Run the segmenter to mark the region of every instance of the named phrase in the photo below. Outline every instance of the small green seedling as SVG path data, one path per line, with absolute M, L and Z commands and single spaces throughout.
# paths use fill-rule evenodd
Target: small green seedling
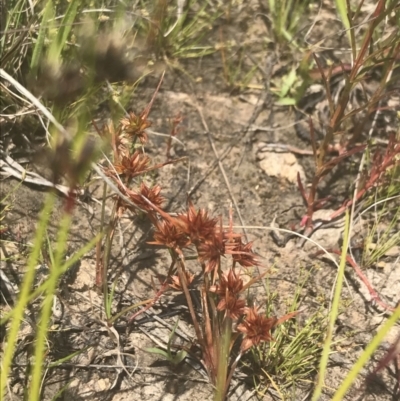
M 153 348 L 147 348 L 145 349 L 146 351 L 151 353 L 160 355 L 163 357 L 172 364 L 176 366 L 180 363 L 185 359 L 187 355 L 187 351 L 183 350 L 178 351 L 175 355 L 171 352 L 171 348 L 173 337 L 174 339 L 175 332 L 179 323 L 179 319 L 178 319 L 175 324 L 173 328 L 167 344 L 167 350 L 164 350 L 160 348 L 155 347 Z
M 296 87 L 298 87 L 300 81 L 295 68 L 292 68 L 290 72 L 282 77 L 280 81 L 276 83 L 276 87 L 274 91 L 278 97 L 276 104 L 280 106 L 292 106 L 296 105 L 297 101 L 297 96 L 293 96 L 293 93 L 296 92 Z

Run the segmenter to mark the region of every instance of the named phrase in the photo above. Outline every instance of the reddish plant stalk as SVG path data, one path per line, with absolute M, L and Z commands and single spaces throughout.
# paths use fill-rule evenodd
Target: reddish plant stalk
M 347 255 L 346 260 L 353 268 L 358 276 L 367 288 L 373 301 L 374 301 L 379 305 L 386 310 L 393 312 L 396 309 L 389 305 L 382 300 L 379 295 L 374 289 L 364 274 L 359 266 L 353 258 L 349 255 Z M 337 249 L 329 249 L 328 252 L 339 255 L 340 256 L 342 252 Z M 313 255 L 318 256 L 325 253 L 323 251 L 319 251 Z

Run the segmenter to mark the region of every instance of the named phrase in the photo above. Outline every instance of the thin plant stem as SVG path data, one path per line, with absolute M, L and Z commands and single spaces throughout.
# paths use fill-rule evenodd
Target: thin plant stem
M 104 272 L 103 268 L 104 268 L 103 264 L 101 260 L 102 242 L 100 239 L 96 246 L 96 284 L 98 287 L 102 287 L 104 279 Z M 101 212 L 100 227 L 101 232 L 103 232 L 105 223 L 105 215 L 106 199 L 107 189 L 107 185 L 104 181 L 103 185 L 103 189 L 102 204 Z
M 206 351 L 206 345 L 199 326 L 191 297 L 189 291 L 187 287 L 186 277 L 183 270 L 184 269 L 183 254 L 175 254 L 178 259 L 177 270 L 179 277 L 186 299 L 193 323 L 195 330 L 197 338 L 202 349 Z
M 109 265 L 111 257 L 111 249 L 114 236 L 117 219 L 118 218 L 117 213 L 119 202 L 117 199 L 114 204 L 113 210 L 111 216 L 111 220 L 107 229 L 107 233 L 105 239 L 103 258 L 101 269 L 101 280 L 100 287 L 103 291 L 103 297 L 105 313 L 107 319 L 111 319 L 110 310 L 110 304 L 112 300 L 112 295 L 109 294 L 107 278 Z

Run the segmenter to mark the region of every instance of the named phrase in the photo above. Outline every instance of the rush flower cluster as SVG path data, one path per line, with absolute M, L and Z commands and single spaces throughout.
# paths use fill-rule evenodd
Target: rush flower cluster
M 212 273 L 214 277 L 221 267 L 221 258 L 229 254 L 232 256 L 233 262 L 245 267 L 256 266 L 258 262 L 251 243 L 243 244 L 240 234 L 234 233 L 231 229 L 225 230 L 222 226 L 221 220 L 210 216 L 206 210 L 202 209 L 197 209 L 190 201 L 186 212 L 178 214 L 177 217 L 170 217 L 163 219 L 156 223 L 156 229 L 154 233 L 154 240 L 152 244 L 165 246 L 169 248 L 181 250 L 190 246 L 194 246 L 197 252 L 198 258 L 203 268 L 205 274 Z

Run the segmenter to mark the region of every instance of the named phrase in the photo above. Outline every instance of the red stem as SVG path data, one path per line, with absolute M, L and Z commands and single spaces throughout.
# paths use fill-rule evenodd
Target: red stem
M 395 309 L 383 301 L 378 294 L 373 288 L 367 278 L 364 274 L 359 266 L 353 258 L 349 255 L 347 255 L 346 260 L 353 268 L 363 283 L 364 283 L 368 290 L 372 299 L 379 305 L 383 308 L 389 311 L 393 312 Z M 328 252 L 339 255 L 341 255 L 341 250 L 337 249 L 329 249 Z M 315 256 L 325 253 L 323 251 L 318 251 Z

